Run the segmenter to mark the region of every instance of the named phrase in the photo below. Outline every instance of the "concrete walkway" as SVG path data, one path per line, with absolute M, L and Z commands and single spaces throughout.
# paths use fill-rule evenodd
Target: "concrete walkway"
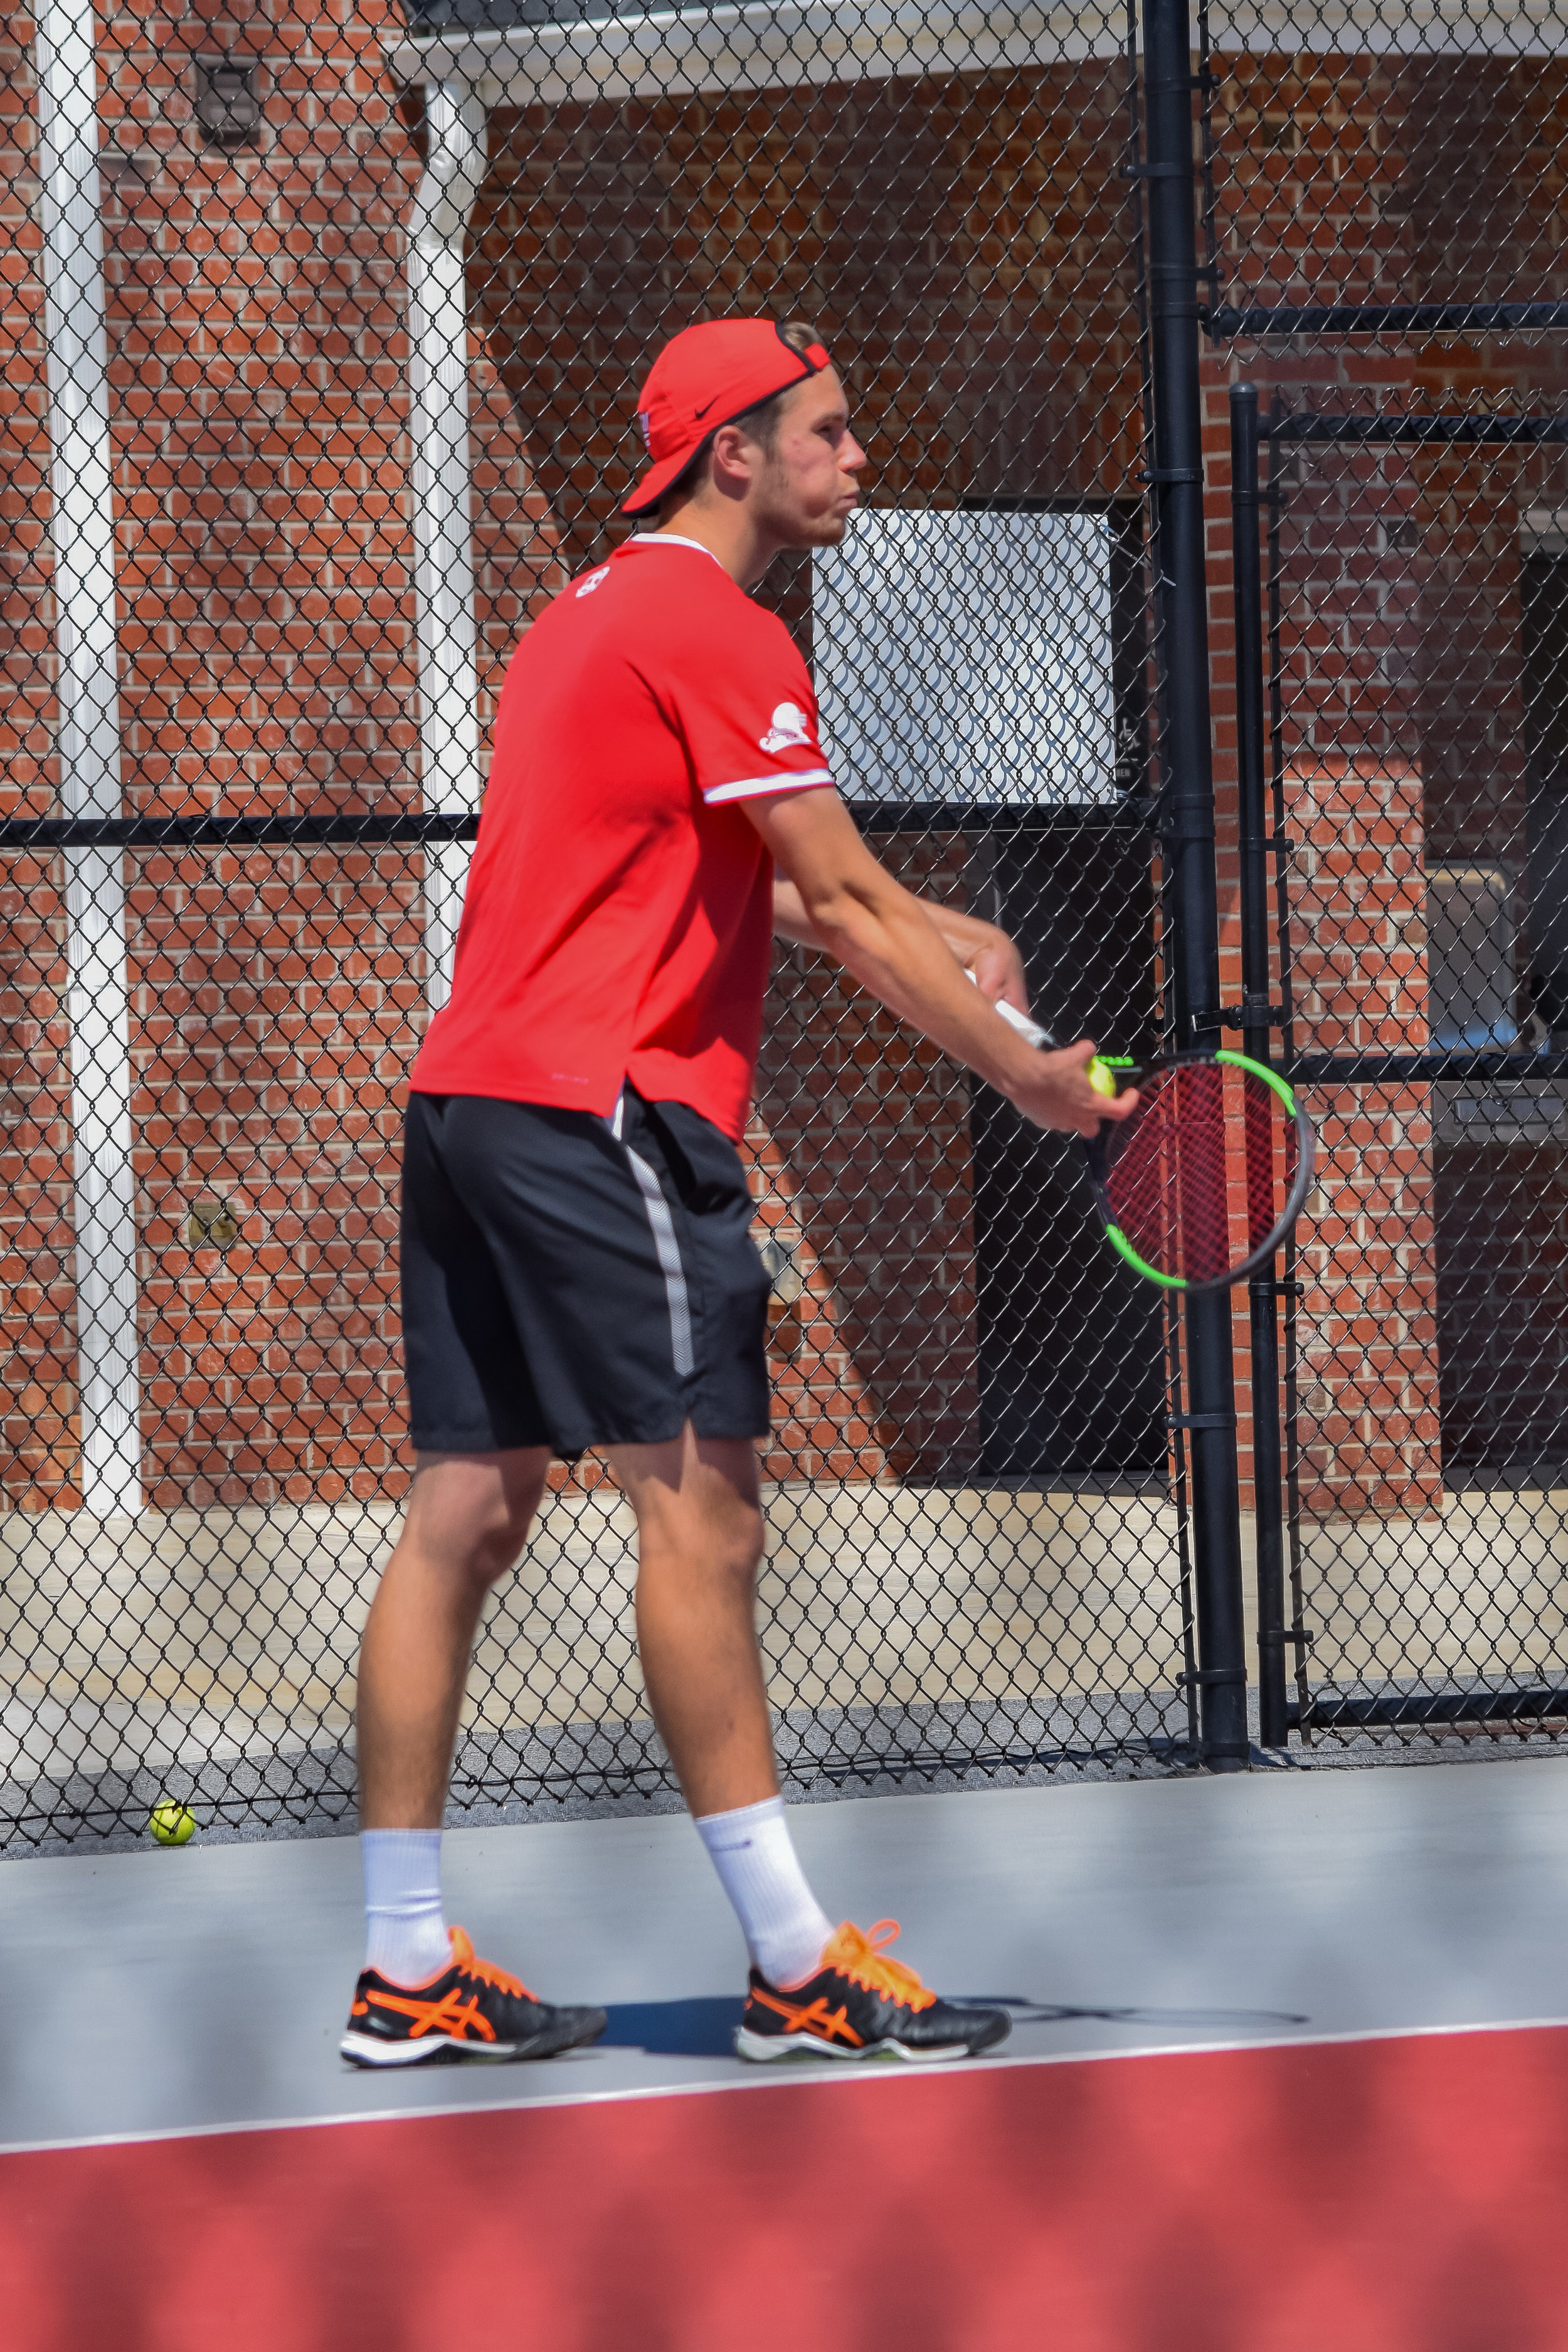
M 1012 2059 L 1205 2047 L 1530 2021 L 1568 2021 L 1568 1761 L 1551 1759 L 1424 1769 L 1079 1785 L 814 1805 L 794 1815 L 802 1856 L 832 1915 L 902 1919 L 902 1953 L 942 1990 L 1013 2000 Z M 718 2087 L 763 2087 L 773 2076 L 741 2067 L 726 2053 L 744 1971 L 739 1937 L 688 1822 L 666 1816 L 454 1832 L 447 1842 L 447 1914 L 546 1997 L 610 2004 L 611 2032 L 598 2050 L 549 2064 L 369 2078 L 342 2067 L 335 2050 L 360 1953 L 359 1872 L 352 1838 L 0 1863 L 0 1975 L 8 2022 L 0 2065 L 0 2147 Z

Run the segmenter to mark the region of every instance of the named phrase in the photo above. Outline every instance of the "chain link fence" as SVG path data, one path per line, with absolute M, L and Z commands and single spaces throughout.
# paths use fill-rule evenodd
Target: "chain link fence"
M 1568 113 L 1563 23 L 1551 11 L 1474 7 L 1391 28 L 1389 51 L 1230 59 L 1219 95 L 1209 221 L 1228 266 L 1220 350 L 1261 402 L 1265 720 L 1278 845 L 1272 982 L 1287 1064 L 1307 1086 L 1324 1146 L 1315 1200 L 1300 1231 L 1284 1311 L 1289 1723 L 1310 1747 L 1561 1736 L 1568 1706 L 1561 1557 L 1568 1491 L 1562 1196 L 1567 1130 L 1560 982 L 1568 845 L 1562 824 L 1568 415 L 1559 221 Z
M 653 15 L 535 0 L 273 5 L 233 22 L 145 1 L 13 17 L 0 50 L 7 247 L 4 1194 L 0 1809 L 21 1846 L 132 1834 L 163 1793 L 238 1832 L 330 1824 L 352 1809 L 352 1672 L 360 1621 L 407 1491 L 395 1261 L 398 1132 L 406 1067 L 446 986 L 500 675 L 532 613 L 611 544 L 639 457 L 635 393 L 667 334 L 731 310 L 810 318 L 836 351 L 873 464 L 844 546 L 779 563 L 763 591 L 813 660 L 834 764 L 868 837 L 910 886 L 1005 922 L 1052 1028 L 1143 1055 L 1203 1026 L 1182 970 L 1183 762 L 1173 731 L 1173 514 L 1190 478 L 1157 445 L 1181 173 L 1152 142 L 1145 26 L 1121 7 L 726 6 Z M 1215 7 L 1194 26 L 1191 219 L 1211 333 L 1191 362 L 1205 406 L 1218 846 L 1216 1015 L 1238 992 L 1234 667 L 1226 635 L 1226 382 L 1260 387 L 1273 774 L 1291 856 L 1277 899 L 1274 1053 L 1311 1083 L 1329 1162 L 1279 1300 L 1284 1479 L 1274 1507 L 1244 1299 L 1229 1322 L 1242 1381 L 1227 1432 L 1189 1380 L 1189 1332 L 1105 1251 L 1068 1159 L 804 950 L 778 955 L 748 1155 L 773 1296 L 763 1630 L 788 1785 L 797 1790 L 1180 1767 L 1201 1758 L 1239 1564 L 1214 1549 L 1215 1510 L 1258 1537 L 1263 1682 L 1290 1652 L 1299 1744 L 1516 1724 L 1520 1695 L 1568 1683 L 1552 1554 L 1567 1475 L 1554 1183 L 1568 1125 L 1568 932 L 1556 916 L 1568 499 L 1557 446 L 1310 439 L 1294 417 L 1566 417 L 1552 331 L 1258 322 L 1288 306 L 1553 301 L 1568 26 L 1544 9 Z M 457 1812 L 674 1802 L 634 1657 L 630 1515 L 602 1464 L 556 1465 L 539 1530 L 483 1626 L 452 1796 Z M 1425 1075 L 1360 1076 L 1338 1059 L 1418 1054 Z M 1192 1445 L 1210 1446 L 1206 1503 L 1189 1510 Z M 1270 1512 L 1285 1599 L 1269 1619 Z

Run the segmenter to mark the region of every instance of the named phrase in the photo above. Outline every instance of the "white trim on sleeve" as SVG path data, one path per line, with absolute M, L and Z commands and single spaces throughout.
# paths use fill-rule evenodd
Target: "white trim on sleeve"
M 804 772 L 782 772 L 768 776 L 736 781 L 704 790 L 702 796 L 705 804 L 712 805 L 743 797 L 759 796 L 795 790 L 835 786 L 836 780 L 831 772 L 825 769 Z

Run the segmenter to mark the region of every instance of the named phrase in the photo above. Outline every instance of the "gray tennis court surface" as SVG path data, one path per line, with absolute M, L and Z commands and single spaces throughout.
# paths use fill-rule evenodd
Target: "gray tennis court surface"
M 889 1798 L 800 1808 L 793 1821 L 806 1864 L 832 1916 L 902 1920 L 901 1954 L 944 1992 L 1009 1998 L 1017 2004 L 1009 2056 L 1039 2058 L 1568 2017 L 1568 1762 L 1548 1759 Z M 445 1848 L 448 1916 L 544 1997 L 609 2004 L 611 2031 L 598 2050 L 550 2063 L 368 2077 L 342 2067 L 335 2051 L 360 1955 L 360 1871 L 353 1838 L 0 1863 L 0 1957 L 6 2015 L 0 2141 L 6 2147 L 149 2133 L 757 2083 L 725 2053 L 743 1980 L 743 1950 L 698 1842 L 684 1816 L 455 1831 Z

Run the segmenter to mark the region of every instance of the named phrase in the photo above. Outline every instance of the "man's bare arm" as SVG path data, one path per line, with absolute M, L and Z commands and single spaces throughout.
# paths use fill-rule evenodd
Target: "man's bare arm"
M 1029 1011 L 1026 983 L 1021 958 L 1012 939 L 1003 929 L 910 892 L 962 967 L 973 972 L 984 993 L 993 1001 L 1003 997 L 1022 1013 Z M 774 881 L 773 926 L 775 936 L 795 943 L 826 949 L 813 929 L 796 886 L 780 875 Z
M 1089 1086 L 1085 1068 L 1094 1048 L 1088 1039 L 1062 1051 L 1041 1053 L 1025 1045 L 997 1015 L 983 992 L 967 982 L 963 953 L 971 919 L 960 918 L 965 930 L 956 948 L 949 945 L 933 910 L 895 881 L 866 849 L 837 793 L 824 789 L 749 800 L 742 803 L 797 897 L 782 908 L 784 934 L 824 948 L 894 1012 L 1015 1102 L 1037 1125 L 1090 1136 L 1103 1117 L 1126 1117 L 1137 1100 L 1130 1091 L 1110 1104 Z

